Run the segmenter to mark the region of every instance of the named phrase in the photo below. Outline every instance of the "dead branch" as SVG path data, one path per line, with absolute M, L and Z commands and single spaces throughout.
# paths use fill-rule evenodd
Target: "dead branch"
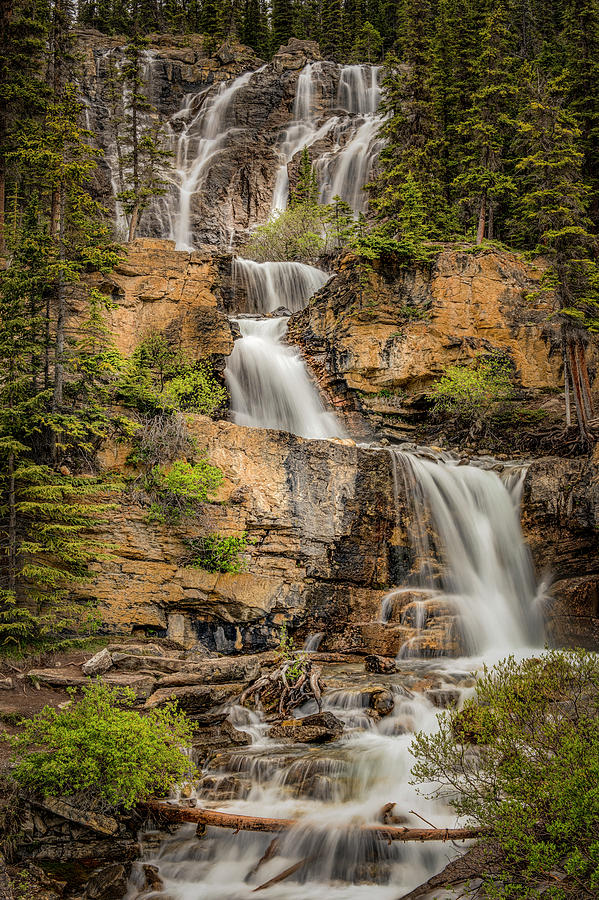
M 306 858 L 294 864 L 283 871 L 266 882 L 255 888 L 252 892 L 257 892 L 265 889 L 279 883 L 296 872 L 312 858 L 307 856 Z
M 259 700 L 264 709 L 268 711 L 276 710 L 280 717 L 288 716 L 292 711 L 310 700 L 314 700 L 321 710 L 321 698 L 324 687 L 321 677 L 321 670 L 307 655 L 301 654 L 293 659 L 284 660 L 278 668 L 271 671 L 246 688 L 242 694 L 239 701 L 242 706 L 253 697 L 255 703 Z M 289 674 L 293 671 L 295 680 Z

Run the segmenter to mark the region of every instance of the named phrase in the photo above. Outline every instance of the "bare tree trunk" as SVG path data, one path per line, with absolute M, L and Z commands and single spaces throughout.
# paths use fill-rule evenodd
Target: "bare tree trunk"
M 566 424 L 567 428 L 571 428 L 571 412 L 570 389 L 570 381 L 567 356 L 564 348 L 563 356 L 564 376 L 564 394 L 565 404 Z
M 137 228 L 138 220 L 138 204 L 136 203 L 131 213 L 129 228 L 128 242 L 131 243 L 135 238 Z
M 492 240 L 494 232 L 494 204 L 491 200 L 488 205 L 488 213 L 487 236 L 488 240 Z
M 572 383 L 580 435 L 583 444 L 588 444 L 592 441 L 588 425 L 588 419 L 585 406 L 576 350 L 572 342 L 568 340 L 567 347 L 568 358 L 572 379 Z
M 483 194 L 481 198 L 480 205 L 478 225 L 477 234 L 477 246 L 483 243 L 485 232 L 486 210 L 486 194 Z
M 594 417 L 594 406 L 586 361 L 586 358 L 583 345 L 579 342 L 576 347 L 578 359 L 578 369 L 580 374 L 583 399 L 587 415 L 590 419 Z
M 54 375 L 53 412 L 61 407 L 63 400 L 64 372 L 65 335 L 66 315 L 66 303 L 64 277 L 61 270 L 56 283 L 57 301 L 57 311 L 55 345 L 55 370 Z M 64 238 L 64 192 L 62 184 L 59 190 L 58 233 L 56 236 L 58 241 L 58 251 L 60 262 L 64 262 L 65 255 Z

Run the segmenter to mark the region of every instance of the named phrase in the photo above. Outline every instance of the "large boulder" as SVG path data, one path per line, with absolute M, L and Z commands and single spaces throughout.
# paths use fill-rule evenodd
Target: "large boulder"
M 327 711 L 297 719 L 285 720 L 275 724 L 269 729 L 269 737 L 284 743 L 301 743 L 318 744 L 337 740 L 343 732 L 343 723 L 330 712 Z

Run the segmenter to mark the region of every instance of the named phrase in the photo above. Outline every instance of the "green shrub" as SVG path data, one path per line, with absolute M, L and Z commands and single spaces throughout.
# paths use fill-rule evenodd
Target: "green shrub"
M 495 357 L 479 361 L 475 366 L 452 366 L 447 368 L 442 376 L 433 384 L 430 392 L 435 412 L 453 416 L 460 419 L 479 419 L 485 417 L 494 405 L 501 401 L 510 399 L 513 395 L 513 388 L 511 382 L 511 368 L 508 361 L 501 357 Z
M 289 636 L 286 623 L 282 623 L 280 631 L 279 646 L 277 650 L 283 664 L 286 664 L 285 676 L 289 684 L 294 685 L 306 670 L 307 666 L 307 658 L 305 654 L 297 651 L 293 637 Z
M 183 410 L 213 416 L 226 404 L 227 391 L 216 379 L 209 364 L 205 361 L 190 361 L 183 351 L 173 348 L 163 335 L 153 334 L 144 339 L 134 352 L 119 383 L 117 393 L 122 403 L 146 415 L 159 415 Z
M 129 809 L 136 803 L 156 795 L 161 796 L 188 773 L 191 763 L 184 749 L 191 742 L 191 726 L 184 714 L 171 705 L 142 714 L 130 708 L 135 698 L 132 690 L 112 688 L 99 682 L 90 682 L 81 699 L 62 710 L 46 707 L 31 720 L 25 720 L 22 733 L 11 739 L 14 749 L 13 779 L 24 789 L 45 797 L 71 797 L 91 807 Z
M 542 896 L 552 900 L 599 896 L 599 658 L 594 653 L 550 651 L 539 658 L 516 661 L 512 656 L 484 673 L 462 711 L 450 710 L 440 715 L 438 733 L 417 735 L 411 749 L 417 760 L 412 773 L 416 782 L 427 782 L 427 793 L 444 798 L 465 821 L 486 829 L 483 840 L 488 850 L 481 862 L 485 897 L 528 900 Z
M 243 558 L 249 543 L 247 531 L 238 536 L 224 536 L 218 533 L 212 533 L 189 541 L 188 545 L 192 555 L 188 564 L 193 567 L 201 568 L 211 572 L 217 572 L 238 574 L 246 569 L 246 562 Z
M 311 260 L 323 253 L 327 247 L 323 231 L 327 215 L 326 208 L 311 204 L 298 204 L 289 207 L 265 224 L 257 227 L 244 250 L 244 255 L 259 262 L 297 260 Z
M 152 469 L 145 481 L 146 489 L 155 500 L 149 516 L 160 521 L 178 521 L 183 515 L 194 515 L 199 504 L 207 502 L 223 481 L 223 473 L 219 468 L 212 465 L 204 458 L 195 463 L 191 463 L 180 460 L 175 461 L 169 468 L 157 466 Z

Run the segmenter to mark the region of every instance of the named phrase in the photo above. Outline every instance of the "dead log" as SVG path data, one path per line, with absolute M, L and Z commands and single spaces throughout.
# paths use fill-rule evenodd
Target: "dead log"
M 224 812 L 217 810 L 198 808 L 186 808 L 158 801 L 150 801 L 140 804 L 159 819 L 177 823 L 191 822 L 209 826 L 227 828 L 237 831 L 282 832 L 302 824 L 298 820 L 250 816 Z M 466 840 L 478 838 L 485 831 L 480 828 L 432 828 L 426 829 L 380 824 L 365 824 L 356 826 L 362 832 L 372 834 L 381 839 L 389 841 L 429 841 Z
M 253 889 L 252 893 L 264 890 L 276 884 L 281 882 L 292 875 L 307 863 L 311 859 L 308 857 L 294 864 L 283 871 L 266 882 Z

